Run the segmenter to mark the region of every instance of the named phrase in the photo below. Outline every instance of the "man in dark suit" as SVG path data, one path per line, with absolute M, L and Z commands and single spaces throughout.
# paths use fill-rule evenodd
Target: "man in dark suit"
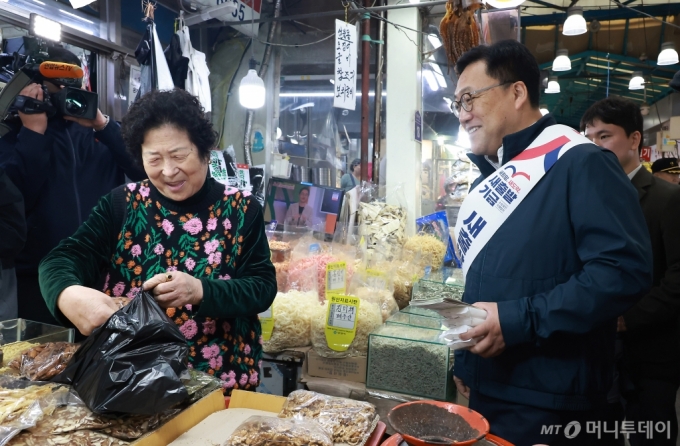
M 618 320 L 618 329 L 623 346 L 623 354 L 619 369 L 620 374 L 619 387 L 625 408 L 626 421 L 634 421 L 635 434 L 630 437 L 630 445 L 664 445 L 675 446 L 678 430 L 675 408 L 676 394 L 680 385 L 680 224 L 680 187 L 657 178 L 641 166 L 639 156 L 643 127 L 642 115 L 637 104 L 620 98 L 608 98 L 597 102 L 588 109 L 581 120 L 581 128 L 593 142 L 615 153 L 621 165 L 637 190 L 650 235 L 653 253 L 653 289 Z M 652 432 L 647 433 L 649 420 L 654 422 Z

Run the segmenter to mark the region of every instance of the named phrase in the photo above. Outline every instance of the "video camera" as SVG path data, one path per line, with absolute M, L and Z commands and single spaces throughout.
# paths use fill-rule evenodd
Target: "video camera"
M 79 66 L 65 63 L 45 61 L 41 63 L 32 63 L 24 65 L 21 71 L 31 77 L 31 81 L 40 84 L 45 80 L 59 86 L 65 86 L 59 92 L 50 94 L 43 84 L 43 101 L 21 95 L 17 95 L 14 102 L 14 107 L 18 111 L 28 114 L 46 113 L 49 118 L 57 114 L 88 119 L 96 119 L 98 107 L 98 95 L 73 86 L 82 83 L 83 71 Z
M 18 113 L 33 114 L 46 113 L 48 118 L 57 115 L 89 119 L 96 119 L 99 104 L 97 93 L 89 92 L 79 88 L 82 83 L 83 71 L 78 65 L 54 61 L 50 61 L 48 53 L 41 48 L 25 58 L 25 62 L 3 89 L 0 94 L 0 138 L 20 124 Z M 36 83 L 43 86 L 43 101 L 18 94 L 31 83 Z M 49 93 L 42 82 L 46 81 L 63 88 L 57 93 Z

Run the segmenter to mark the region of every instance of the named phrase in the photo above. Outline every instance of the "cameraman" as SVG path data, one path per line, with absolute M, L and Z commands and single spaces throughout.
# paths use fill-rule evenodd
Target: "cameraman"
M 100 198 L 125 181 L 125 175 L 135 182 L 147 177 L 135 166 L 127 153 L 120 132 L 120 126 L 98 110 L 95 120 L 58 116 L 48 119 L 46 114 L 19 114 L 22 126 L 18 132 L 10 132 L 0 139 L 0 164 L 24 196 L 28 233 L 25 247 L 15 259 L 17 276 L 19 317 L 46 323 L 58 324 L 49 311 L 41 295 L 38 280 L 38 266 L 43 257 L 63 239 L 71 236 L 87 217 Z M 80 65 L 79 59 L 71 52 L 60 47 L 50 47 L 48 51 L 50 61 Z M 39 84 L 29 84 L 19 94 L 43 101 L 43 90 Z M 58 92 L 61 87 L 46 79 L 43 83 L 50 93 Z

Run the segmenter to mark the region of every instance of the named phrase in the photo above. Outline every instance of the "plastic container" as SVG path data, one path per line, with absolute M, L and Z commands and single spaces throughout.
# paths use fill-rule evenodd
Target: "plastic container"
M 481 440 L 488 434 L 490 427 L 488 421 L 479 413 L 466 407 L 455 404 L 437 401 L 418 401 L 401 404 L 393 408 L 388 414 L 388 420 L 394 430 L 398 432 L 410 446 L 432 446 L 444 444 L 473 445 Z M 463 434 L 466 438 L 460 438 Z
M 412 292 L 412 301 L 433 299 L 436 298 L 449 298 L 462 301 L 465 288 L 459 285 L 450 285 L 437 281 L 431 281 L 424 278 L 414 284 Z
M 42 323 L 20 318 L 0 322 L 0 346 L 4 346 L 16 342 L 30 341 L 31 343 L 40 344 L 48 342 L 74 342 L 75 330 L 70 328 L 66 328 L 59 326 Z
M 439 338 L 441 331 L 419 327 L 394 324 L 388 324 L 380 327 L 370 334 L 367 364 L 367 376 L 366 385 L 368 389 L 382 390 L 438 400 L 454 401 L 456 392 L 452 376 L 453 356 L 449 349 Z
M 385 324 L 396 325 L 404 325 L 414 327 L 425 328 L 443 331 L 444 329 L 440 318 L 436 317 L 419 315 L 402 312 L 398 312 L 387 319 Z
M 513 446 L 515 445 L 492 434 L 488 434 L 485 438 L 476 442 L 471 445 L 473 446 Z M 381 446 L 409 446 L 400 434 L 394 434 L 382 443 Z

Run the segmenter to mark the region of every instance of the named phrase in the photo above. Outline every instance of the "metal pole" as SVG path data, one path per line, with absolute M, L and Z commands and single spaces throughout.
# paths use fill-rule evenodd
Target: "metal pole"
M 375 104 L 373 148 L 373 182 L 378 185 L 380 172 L 379 168 L 381 156 L 382 114 L 383 67 L 384 59 L 385 20 L 379 20 L 378 36 L 376 46 L 376 69 L 375 82 L 376 80 L 374 103 Z M 385 12 L 382 10 L 380 14 L 383 19 L 385 16 Z M 385 6 L 385 0 L 380 1 L 381 6 Z
M 361 111 L 361 179 L 365 181 L 368 180 L 368 147 L 369 125 L 369 107 L 370 75 L 370 15 L 366 12 L 363 17 L 362 46 L 362 88 Z M 370 0 L 364 0 L 364 4 L 368 7 Z
M 373 13 L 392 10 L 419 7 L 432 7 L 446 4 L 449 0 L 434 0 L 429 2 L 417 3 L 407 3 L 396 5 L 360 8 L 350 10 L 350 13 L 362 13 L 369 12 Z M 274 21 L 288 21 L 331 16 L 344 17 L 345 11 L 344 10 L 338 10 L 294 15 L 290 16 L 262 18 L 254 21 L 254 23 L 266 23 Z M 244 22 L 234 21 L 226 21 L 214 24 L 209 24 L 203 23 L 197 27 L 205 27 L 209 28 L 238 25 L 242 25 Z M 225 8 L 228 6 L 225 2 Z
M 251 151 L 252 143 L 252 129 L 254 117 L 254 110 L 248 110 L 244 138 L 244 152 L 246 163 L 250 166 L 252 166 L 252 155 Z M 258 74 L 263 80 L 268 68 L 272 50 L 272 45 L 267 44 L 261 65 Z M 273 22 L 269 31 L 267 42 L 272 42 L 276 33 L 277 22 Z M 281 4 L 281 0 L 276 0 L 274 14 L 274 18 L 278 18 L 280 16 Z

